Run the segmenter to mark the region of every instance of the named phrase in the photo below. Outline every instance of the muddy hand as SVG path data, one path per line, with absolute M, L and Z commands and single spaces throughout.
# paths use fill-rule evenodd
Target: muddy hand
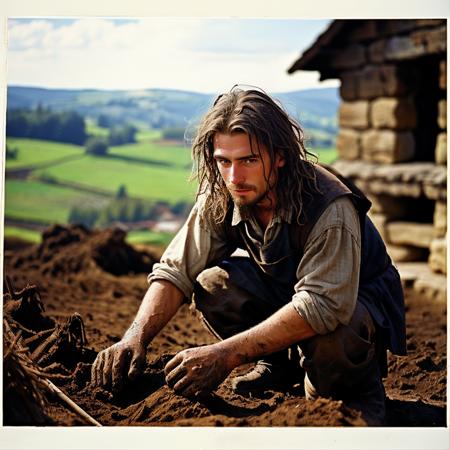
M 91 384 L 94 386 L 101 386 L 114 392 L 118 392 L 122 389 L 124 378 L 127 377 L 131 380 L 136 379 L 140 374 L 145 361 L 146 354 L 145 349 L 141 344 L 122 340 L 112 346 L 100 352 L 93 364 L 91 371 Z
M 180 352 L 165 365 L 166 382 L 175 392 L 186 397 L 193 397 L 205 395 L 215 389 L 228 375 L 232 369 L 229 365 L 226 357 L 214 344 L 185 350 Z

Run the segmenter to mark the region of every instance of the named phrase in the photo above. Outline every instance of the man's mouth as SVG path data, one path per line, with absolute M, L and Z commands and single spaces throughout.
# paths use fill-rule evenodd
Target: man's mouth
M 238 185 L 236 186 L 230 186 L 229 189 L 230 191 L 235 193 L 238 194 L 243 194 L 248 192 L 253 191 L 253 186 L 245 185 Z

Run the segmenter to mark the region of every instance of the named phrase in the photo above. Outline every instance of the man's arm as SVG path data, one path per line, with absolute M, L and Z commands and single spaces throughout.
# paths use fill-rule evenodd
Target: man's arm
M 298 313 L 290 302 L 264 321 L 250 329 L 215 344 L 185 350 L 177 354 L 166 366 L 165 370 L 167 383 L 178 393 L 185 396 L 193 396 L 205 394 L 216 388 L 228 375 L 235 367 L 254 360 L 266 355 L 274 353 L 302 340 L 314 336 L 316 333 Z
M 92 367 L 91 380 L 93 385 L 102 386 L 117 391 L 121 389 L 124 375 L 131 379 L 136 378 L 145 362 L 146 354 L 146 348 L 150 342 L 176 313 L 182 303 L 184 295 L 179 289 L 169 282 L 161 280 L 152 282 L 143 299 L 135 319 L 120 341 L 99 353 Z

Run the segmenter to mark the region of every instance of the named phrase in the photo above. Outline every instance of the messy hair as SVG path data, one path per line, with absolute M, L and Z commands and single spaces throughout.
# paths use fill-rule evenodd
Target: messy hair
M 299 124 L 293 119 L 269 95 L 258 89 L 245 90 L 234 87 L 231 91 L 218 97 L 199 125 L 197 133 L 193 142 L 192 153 L 194 161 L 194 176 L 199 182 L 197 196 L 205 195 L 205 206 L 207 214 L 217 223 L 223 222 L 232 200 L 227 188 L 221 176 L 214 158 L 213 140 L 216 133 L 230 134 L 235 133 L 244 133 L 248 135 L 254 153 L 261 155 L 260 144 L 264 145 L 268 152 L 272 171 L 275 165 L 276 156 L 280 155 L 285 161 L 284 166 L 279 168 L 275 189 L 277 201 L 275 207 L 277 211 L 293 209 L 293 220 L 301 223 L 305 196 L 317 190 L 313 163 L 308 159 L 314 156 L 305 148 L 303 131 Z M 253 149 L 252 142 L 256 142 L 257 150 Z M 271 173 L 269 173 L 266 182 L 270 179 Z

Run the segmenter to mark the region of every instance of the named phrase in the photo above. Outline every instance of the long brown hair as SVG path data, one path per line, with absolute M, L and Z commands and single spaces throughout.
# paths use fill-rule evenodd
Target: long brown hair
M 193 176 L 197 179 L 199 184 L 197 195 L 206 195 L 205 206 L 207 212 L 217 224 L 224 220 L 231 201 L 231 197 L 218 169 L 217 164 L 213 157 L 213 138 L 216 133 L 229 134 L 239 132 L 246 133 L 252 141 L 262 144 L 268 149 L 272 171 L 277 153 L 285 160 L 284 166 L 279 168 L 275 189 L 277 201 L 275 206 L 278 211 L 293 209 L 293 219 L 300 223 L 303 210 L 304 197 L 317 189 L 313 164 L 308 158 L 314 156 L 305 148 L 303 131 L 299 124 L 293 119 L 268 95 L 262 91 L 255 89 L 245 90 L 234 87 L 230 92 L 220 95 L 200 123 L 192 147 L 194 166 Z M 266 181 L 271 178 L 269 173 Z M 259 154 L 261 148 L 257 145 Z

